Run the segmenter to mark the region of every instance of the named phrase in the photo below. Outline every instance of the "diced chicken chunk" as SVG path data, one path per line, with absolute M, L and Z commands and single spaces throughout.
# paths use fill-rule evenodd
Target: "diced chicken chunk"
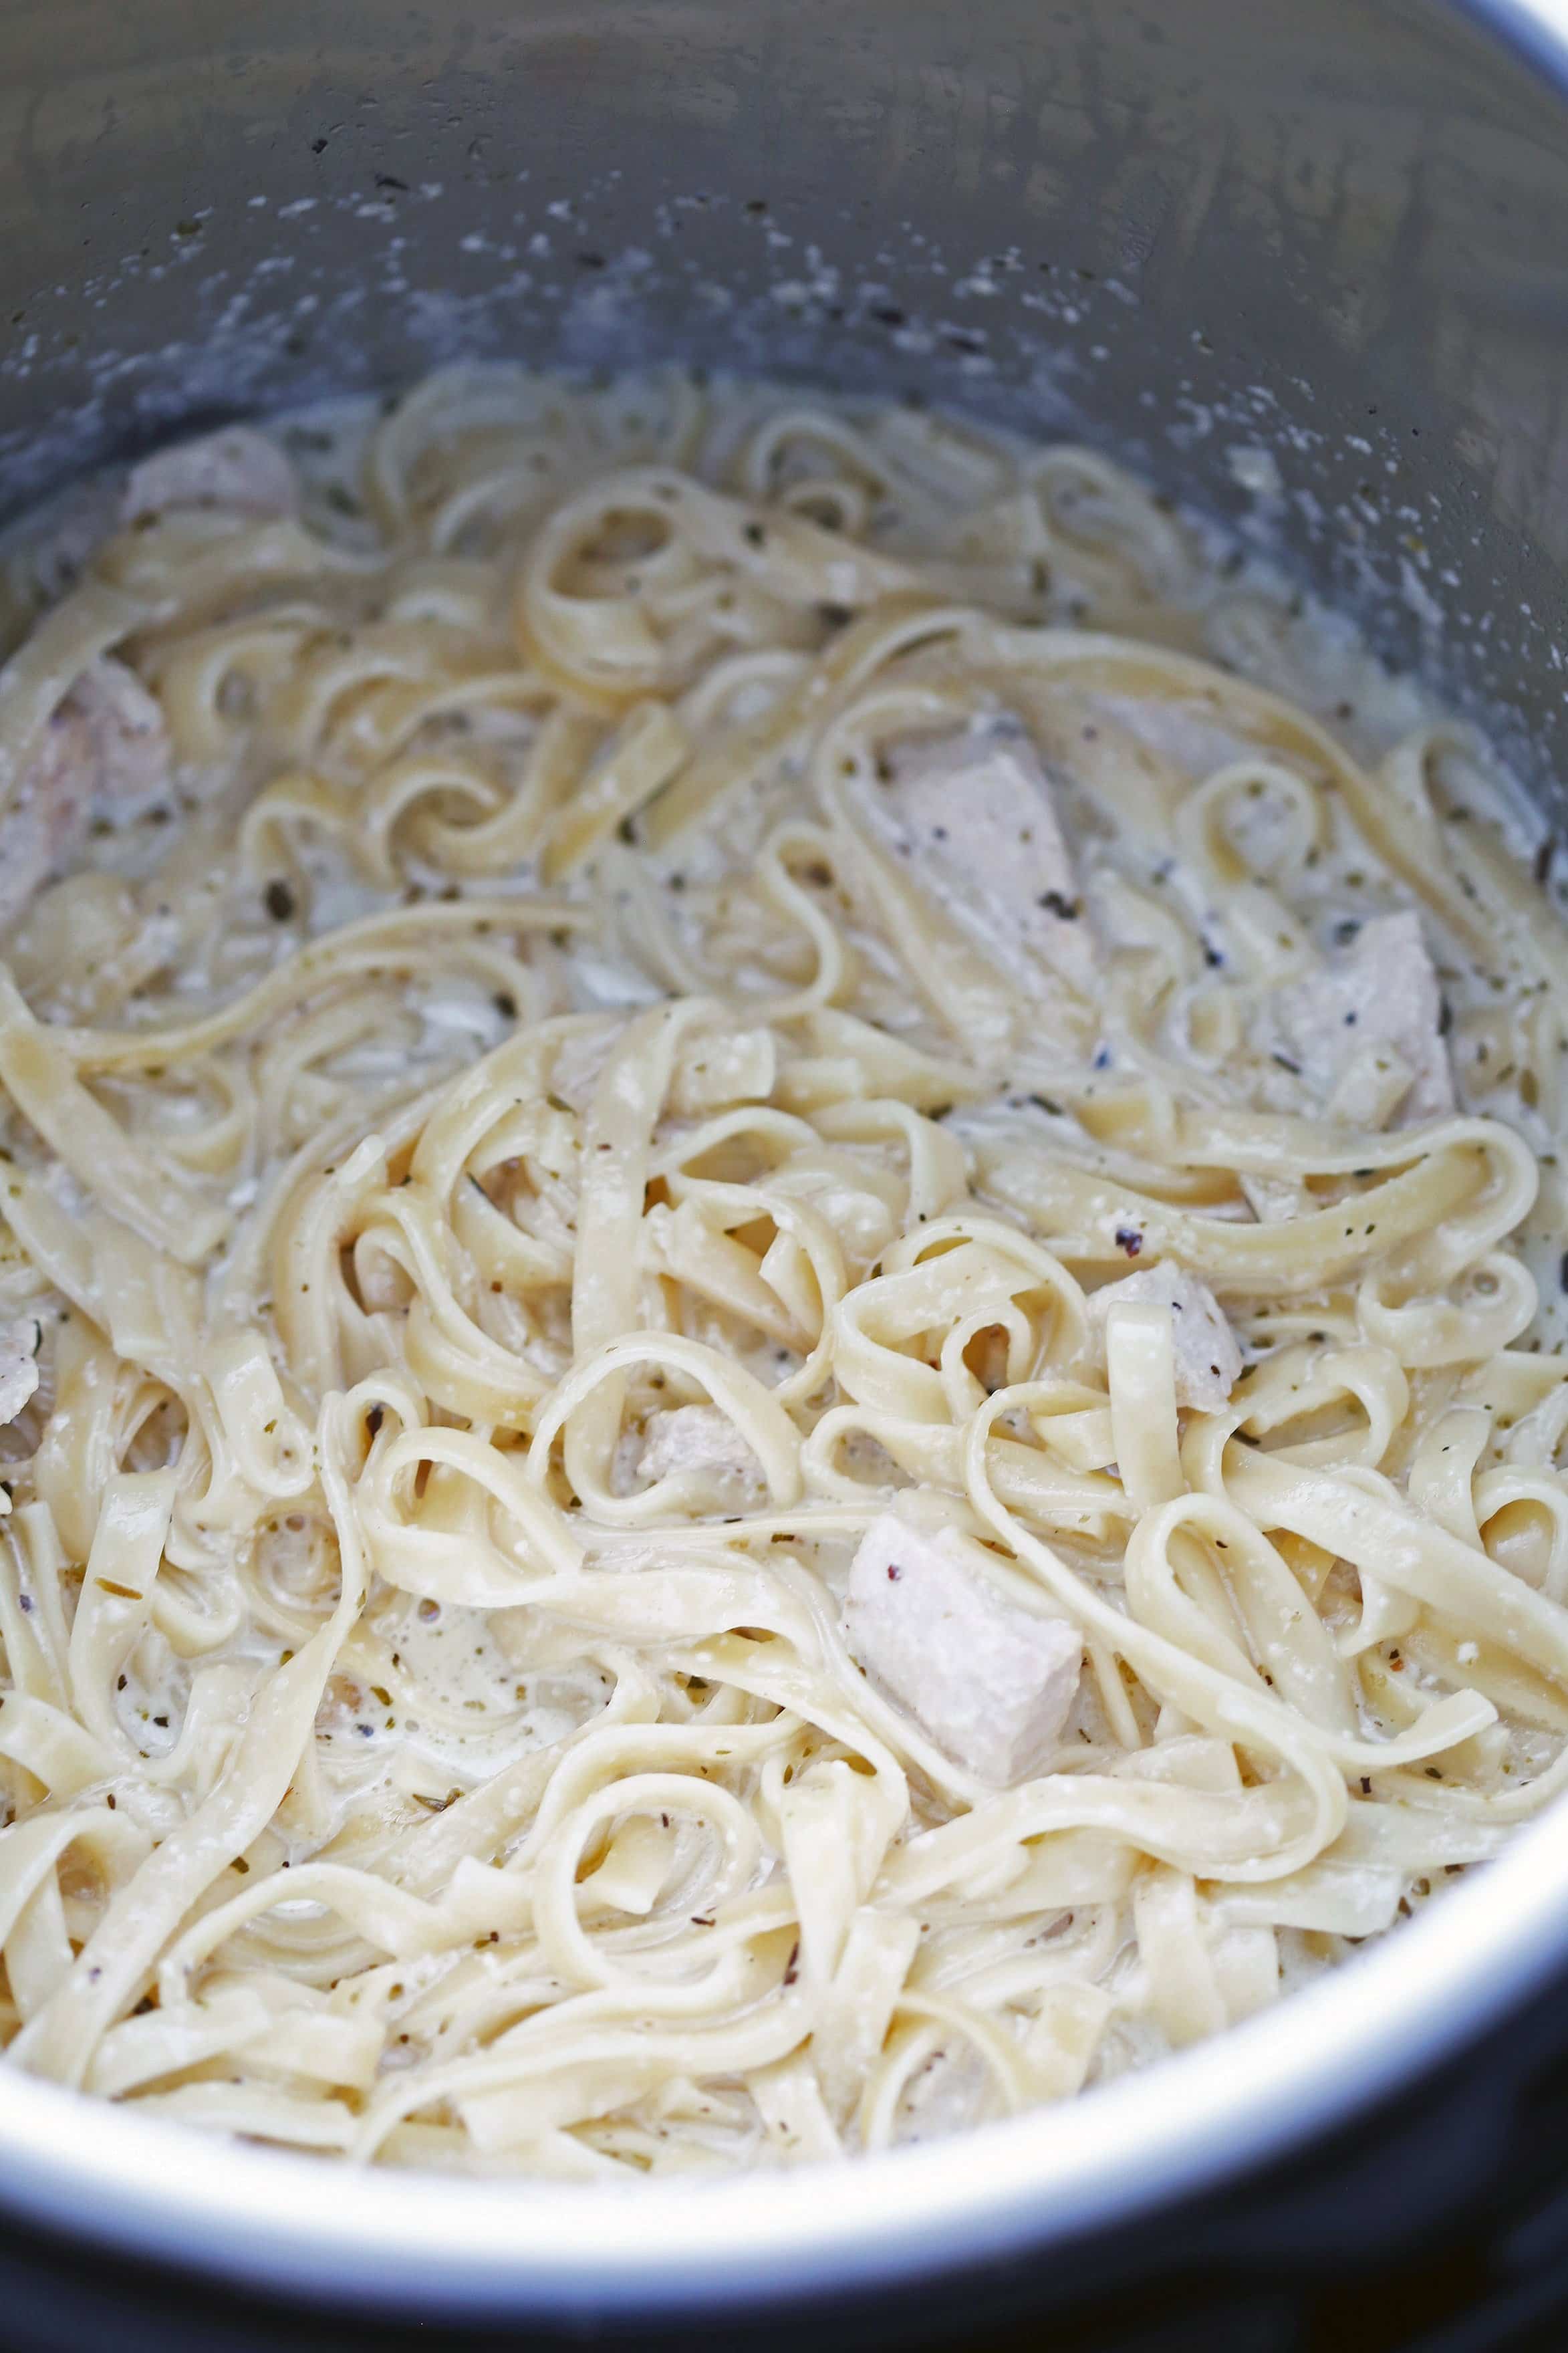
M 982 946 L 1006 964 L 1037 956 L 1080 986 L 1089 976 L 1094 952 L 1070 855 L 1037 754 L 1018 722 L 996 718 L 949 737 L 910 741 L 893 753 L 890 777 L 878 795 L 875 809 L 894 836 L 912 876 L 979 937 Z
M 171 752 L 161 704 L 130 667 L 110 656 L 95 660 L 80 676 L 62 709 L 86 722 L 101 799 L 120 807 L 132 807 L 160 792 L 168 780 Z
M 639 1476 L 651 1482 L 684 1472 L 707 1472 L 725 1482 L 760 1490 L 763 1482 L 761 1464 L 729 1418 L 715 1407 L 700 1405 L 688 1405 L 656 1412 L 648 1418 L 637 1466 Z
M 844 1626 L 850 1651 L 886 1694 L 912 1715 L 931 1739 L 962 1767 L 994 1785 L 1009 1786 L 1038 1770 L 1060 1734 L 1077 1692 L 1082 1663 L 1082 1638 L 1066 1620 L 1032 1614 L 1005 1601 L 939 1535 L 933 1539 L 885 1513 L 868 1529 L 852 1563 Z
M 199 508 L 231 509 L 265 519 L 294 515 L 299 506 L 298 482 L 291 463 L 277 444 L 258 430 L 236 426 L 160 450 L 131 469 L 122 501 L 121 518 L 126 524 L 171 510 Z
M 1239 1345 L 1226 1315 L 1208 1287 L 1171 1261 L 1162 1261 L 1091 1293 L 1088 1304 L 1091 1345 L 1103 1365 L 1106 1324 L 1110 1309 L 1122 1302 L 1168 1306 L 1172 1310 L 1176 1403 L 1199 1412 L 1222 1410 L 1243 1367 Z
M 1321 972 L 1276 993 L 1271 1010 L 1275 1051 L 1297 1067 L 1308 1090 L 1330 1115 L 1352 1124 L 1380 1126 L 1393 1115 L 1400 1125 L 1446 1116 L 1455 1109 L 1452 1072 L 1441 1032 L 1443 1009 L 1437 976 L 1426 949 L 1417 915 L 1407 910 L 1363 923 L 1349 949 Z
M 94 817 L 125 816 L 158 793 L 167 782 L 171 750 L 160 705 L 129 668 L 107 656 L 90 664 L 55 712 L 17 784 L 11 804 L 0 817 L 0 923 L 12 921 L 46 877 L 67 863 Z
M 37 1354 L 42 1334 L 37 1319 L 26 1315 L 0 1326 L 0 1425 L 8 1425 L 16 1419 L 37 1389 L 39 1377 Z

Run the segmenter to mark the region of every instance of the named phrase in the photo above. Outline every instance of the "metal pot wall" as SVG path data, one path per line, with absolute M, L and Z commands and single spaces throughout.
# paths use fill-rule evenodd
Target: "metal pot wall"
M 458 353 L 595 368 L 668 359 L 907 394 L 1109 448 L 1289 564 L 1490 729 L 1531 790 L 1554 804 L 1567 725 L 1568 452 L 1561 396 L 1568 320 L 1568 10 L 1500 0 L 468 0 L 460 16 L 385 1 L 7 0 L 0 47 L 0 512 L 184 425 L 408 376 Z M 0 2275 L 92 2286 L 81 2248 L 110 2248 L 364 2313 L 584 2326 L 739 2327 L 805 2299 L 868 2331 L 939 2317 L 950 2295 L 1058 2304 L 1195 2245 L 1235 2262 L 1364 2257 L 1378 2232 L 1441 2221 L 1501 2150 L 1522 2065 L 1555 2047 L 1557 2000 L 1517 2008 L 1568 1965 L 1568 1818 L 1554 1818 L 1388 1945 L 1266 2021 L 1063 2111 L 851 2169 L 633 2194 L 353 2174 L 153 2126 L 20 2078 L 0 2078 L 0 2210 L 57 2238 L 0 2243 Z M 265 2341 L 235 2334 L 199 2299 L 204 2345 Z M 121 2343 L 145 2294 L 118 2273 Z M 1479 2064 L 1452 2056 L 1491 2029 Z

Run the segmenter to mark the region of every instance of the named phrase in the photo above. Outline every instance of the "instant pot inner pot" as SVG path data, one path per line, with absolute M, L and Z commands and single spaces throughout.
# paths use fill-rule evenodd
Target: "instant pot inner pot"
M 557 6 L 499 0 L 415 12 L 398 0 L 6 0 L 0 25 L 0 518 L 98 463 L 227 416 L 405 381 L 455 357 L 509 357 L 587 372 L 673 360 L 921 400 L 1112 450 L 1352 612 L 1393 662 L 1418 665 L 1489 729 L 1531 790 L 1550 800 L 1563 759 L 1568 475 L 1559 390 L 1568 324 L 1568 137 L 1544 35 L 1532 54 L 1521 8 L 1380 0 L 646 0 Z M 286 2280 L 297 2274 L 275 2232 L 265 2255 L 233 2227 L 207 2259 Z M 14 2200 L 124 2242 L 130 2225 L 15 2183 Z M 986 2244 L 1022 2262 L 1033 2226 L 1008 2221 Z M 1299 2205 L 1279 2214 L 1298 2250 L 1319 2245 Z M 594 2306 L 593 2282 L 573 2272 L 572 2309 Z
M 1559 94 L 1520 39 L 1517 8 L 1356 0 L 655 0 L 564 6 L 501 0 L 417 12 L 396 1 L 10 0 L 0 21 L 0 510 L 12 511 L 85 467 L 195 424 L 336 391 L 399 383 L 461 353 L 592 370 L 672 359 L 924 399 L 1113 449 L 1172 492 L 1283 553 L 1302 580 L 1349 607 L 1394 660 L 1419 663 L 1486 722 L 1532 786 L 1546 788 L 1565 723 L 1556 641 L 1568 540 L 1568 480 L 1556 397 L 1568 304 L 1568 150 Z

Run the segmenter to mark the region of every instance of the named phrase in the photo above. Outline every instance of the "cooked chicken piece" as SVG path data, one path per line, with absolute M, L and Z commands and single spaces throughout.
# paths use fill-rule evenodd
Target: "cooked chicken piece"
M 890 777 L 879 791 L 874 807 L 896 839 L 911 879 L 946 905 L 987 951 L 1006 965 L 1036 956 L 1080 986 L 1089 977 L 1094 949 L 1078 891 L 1073 863 L 1036 749 L 1017 722 L 998 717 L 946 738 L 912 740 L 892 753 Z
M 1447 1116 L 1456 1108 L 1452 1075 L 1441 1029 L 1443 1010 L 1437 976 L 1424 944 L 1418 916 L 1408 911 L 1373 918 L 1362 925 L 1349 949 L 1322 970 L 1276 993 L 1266 1018 L 1277 1055 L 1297 1069 L 1307 1089 L 1329 1115 L 1352 1125 L 1381 1126 L 1392 1117 L 1400 1125 Z
M 933 1539 L 886 1513 L 872 1523 L 855 1555 L 844 1617 L 849 1650 L 879 1686 L 913 1716 L 933 1743 L 963 1768 L 994 1785 L 1011 1785 L 1037 1772 L 1055 1744 L 1078 1691 L 1083 1648 L 1079 1631 L 1063 1619 L 1037 1615 L 1006 1602 L 940 1535 Z
M 68 863 L 93 818 L 122 817 L 156 795 L 167 782 L 171 752 L 161 707 L 131 669 L 110 656 L 91 663 L 52 715 L 0 821 L 0 924 L 12 922 L 45 879 Z
M 38 1388 L 39 1375 L 37 1356 L 41 1338 L 41 1329 L 36 1318 L 25 1315 L 0 1326 L 0 1426 L 14 1422 Z
M 715 1407 L 694 1404 L 658 1411 L 648 1418 L 636 1469 L 644 1480 L 653 1481 L 689 1472 L 707 1472 L 761 1491 L 763 1481 L 761 1463 L 727 1416 Z
M 1241 1351 L 1230 1324 L 1208 1287 L 1171 1261 L 1162 1261 L 1093 1292 L 1088 1301 L 1091 1343 L 1100 1363 L 1104 1364 L 1106 1323 L 1111 1307 L 1124 1302 L 1168 1306 L 1172 1311 L 1176 1401 L 1178 1406 L 1202 1411 L 1222 1410 L 1242 1369 Z
M 121 506 L 124 524 L 172 510 L 200 508 L 234 509 L 261 518 L 281 518 L 298 512 L 299 489 L 293 467 L 284 452 L 266 435 L 247 427 L 235 426 L 161 449 L 131 469 Z

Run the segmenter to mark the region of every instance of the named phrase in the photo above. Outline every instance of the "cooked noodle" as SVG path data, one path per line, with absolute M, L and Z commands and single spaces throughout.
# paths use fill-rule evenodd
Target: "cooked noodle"
M 584 2176 L 824 2158 L 1053 2101 L 1225 2027 L 1383 1931 L 1550 1800 L 1568 1774 L 1568 1387 L 1557 1357 L 1565 939 L 1485 754 L 1325 626 L 1204 562 L 1193 535 L 1105 459 L 890 411 L 661 378 L 590 394 L 500 368 L 441 374 L 377 417 L 336 410 L 277 428 L 303 483 L 298 513 L 266 472 L 137 487 L 63 596 L 42 521 L 6 558 L 14 653 L 0 681 L 0 873 L 16 883 L 0 1004 L 1 1297 L 17 1377 L 0 1552 L 0 2034 L 16 2066 L 213 2128 L 366 2159 Z M 1050 1621 L 1066 1712 L 1017 1772 L 933 1730 L 966 1701 L 957 1636 L 898 1677 L 844 1600 L 856 1550 L 879 1529 L 956 1578 L 980 1625 Z M 1024 891 L 1045 836 L 997 863 L 898 812 L 932 792 L 963 830 L 963 760 L 1003 797 L 1033 775 L 1065 834 L 1072 884 Z M 1361 934 L 1437 965 L 1446 1032 L 1358 1044 Z M 164 747 L 153 784 L 68 829 L 46 786 L 125 750 Z M 1104 1283 L 1158 1269 L 1245 1362 L 1186 1401 L 1182 1303 L 1155 1286 L 1093 1305 Z

